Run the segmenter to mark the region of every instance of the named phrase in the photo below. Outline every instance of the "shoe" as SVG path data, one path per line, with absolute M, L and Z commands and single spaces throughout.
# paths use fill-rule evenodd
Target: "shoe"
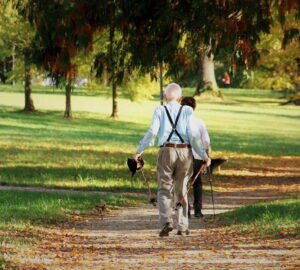
M 200 212 L 196 212 L 194 216 L 196 217 L 194 218 L 202 218 L 205 216 Z
M 177 235 L 189 235 L 190 233 L 191 232 L 187 229 L 188 230 L 182 231 L 178 230 L 177 233 Z
M 165 224 L 163 228 L 160 232 L 159 235 L 160 237 L 169 236 L 169 231 L 170 233 L 173 229 L 173 228 L 170 224 L 169 222 Z

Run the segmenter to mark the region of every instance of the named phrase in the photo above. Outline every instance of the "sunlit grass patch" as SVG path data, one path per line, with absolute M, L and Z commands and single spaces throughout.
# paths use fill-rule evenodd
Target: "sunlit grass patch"
M 237 231 L 243 233 L 250 233 L 262 236 L 275 237 L 280 237 L 293 236 L 300 237 L 300 198 L 289 198 L 287 199 L 282 199 L 269 202 L 265 202 L 239 208 L 235 210 L 218 215 L 218 223 L 227 226 L 229 230 Z

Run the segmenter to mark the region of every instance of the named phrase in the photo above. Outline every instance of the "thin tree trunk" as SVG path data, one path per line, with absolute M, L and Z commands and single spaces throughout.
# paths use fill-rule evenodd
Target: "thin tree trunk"
M 118 110 L 117 93 L 117 85 L 114 81 L 112 84 L 112 113 L 111 117 L 113 118 L 117 118 L 118 116 Z
M 203 57 L 201 56 L 199 56 L 198 61 L 199 61 L 198 64 L 198 69 L 197 78 L 196 82 L 197 80 L 196 90 L 194 94 L 194 95 L 198 95 L 202 93 L 200 92 L 203 92 L 204 87 L 203 70 Z
M 107 80 L 108 77 L 107 70 L 106 68 L 103 72 L 101 79 L 102 84 L 106 87 L 108 86 L 108 78 Z
M 299 78 L 300 78 L 300 58 L 296 58 L 295 61 L 296 59 L 297 68 L 296 73 L 296 77 Z M 299 92 L 300 92 L 300 83 L 298 82 L 297 81 L 296 87 L 296 91 Z
M 116 118 L 118 117 L 118 113 L 117 94 L 117 84 L 115 76 L 116 76 L 115 71 L 116 68 L 115 63 L 113 48 L 114 42 L 115 29 L 113 25 L 110 26 L 109 45 L 109 63 L 108 70 L 110 77 L 110 83 L 112 87 L 112 112 L 111 116 L 112 118 Z
M 14 76 L 12 83 L 12 85 L 15 85 L 16 84 L 15 79 L 15 44 L 13 41 L 12 48 L 12 66 L 13 78 Z
M 32 98 L 31 97 L 32 90 L 31 85 L 31 73 L 30 60 L 30 56 L 28 50 L 25 50 L 24 53 L 24 62 L 25 70 L 24 68 L 25 76 L 25 106 L 23 111 L 30 112 L 36 111 L 35 110 L 35 109 Z
M 163 97 L 163 67 L 161 63 L 160 66 L 160 104 L 163 105 L 164 98 Z
M 216 82 L 214 66 L 213 55 L 207 56 L 209 55 L 204 54 L 204 55 L 199 57 L 199 66 L 197 78 L 197 86 L 196 88 L 195 95 L 198 95 L 208 90 L 217 90 L 218 88 L 217 82 Z
M 72 118 L 71 101 L 71 94 L 72 86 L 71 82 L 68 82 L 65 87 L 66 95 L 66 104 L 64 116 L 65 119 L 70 119 Z

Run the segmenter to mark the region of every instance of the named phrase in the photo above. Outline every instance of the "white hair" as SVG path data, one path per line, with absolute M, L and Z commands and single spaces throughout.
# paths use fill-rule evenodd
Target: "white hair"
M 171 83 L 166 87 L 165 92 L 165 96 L 169 99 L 177 99 L 181 97 L 182 95 L 182 90 L 180 86 L 177 84 L 175 83 Z

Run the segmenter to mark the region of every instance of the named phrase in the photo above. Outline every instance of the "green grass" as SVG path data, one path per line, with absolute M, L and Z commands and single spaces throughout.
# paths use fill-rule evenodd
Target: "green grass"
M 243 233 L 251 233 L 269 237 L 278 237 L 295 236 L 300 237 L 300 198 L 288 198 L 286 199 L 282 199 L 269 202 L 259 203 L 234 210 L 229 212 L 223 213 L 218 216 L 218 222 L 222 225 L 229 226 L 229 230 L 239 231 Z
M 74 211 L 79 211 L 82 213 L 86 213 L 99 204 L 99 200 L 104 200 L 107 204 L 109 208 L 132 205 L 138 205 L 146 201 L 142 198 L 130 196 L 114 195 L 109 194 L 105 195 L 93 194 L 86 194 L 76 193 L 70 194 L 33 191 L 26 191 L 0 190 L 0 228 L 9 225 L 17 226 L 32 225 L 49 225 L 64 222 L 70 220 L 71 216 Z
M 126 163 L 127 158 L 132 156 L 138 143 L 144 135 L 150 123 L 153 110 L 158 104 L 157 100 L 140 103 L 133 103 L 125 99 L 119 98 L 120 119 L 114 121 L 109 118 L 111 107 L 111 100 L 105 97 L 72 96 L 72 102 L 75 120 L 69 121 L 63 120 L 64 96 L 54 94 L 33 94 L 33 98 L 39 113 L 31 114 L 25 114 L 17 111 L 23 107 L 23 93 L 9 93 L 9 85 L 6 90 L 0 91 L 0 158 L 0 183 L 5 184 L 100 190 L 116 190 L 145 191 L 140 173 L 131 179 Z M 292 106 L 279 106 L 277 94 L 266 90 L 223 89 L 227 97 L 234 99 L 244 99 L 244 102 L 237 101 L 233 103 L 206 103 L 198 104 L 196 114 L 205 120 L 211 137 L 213 150 L 218 153 L 228 155 L 233 153 L 242 154 L 255 154 L 267 156 L 300 155 L 299 126 L 300 111 L 298 107 Z M 145 156 L 147 177 L 152 182 L 152 187 L 156 188 L 155 162 L 156 148 L 146 149 Z M 193 89 L 185 89 L 184 93 L 189 94 Z

